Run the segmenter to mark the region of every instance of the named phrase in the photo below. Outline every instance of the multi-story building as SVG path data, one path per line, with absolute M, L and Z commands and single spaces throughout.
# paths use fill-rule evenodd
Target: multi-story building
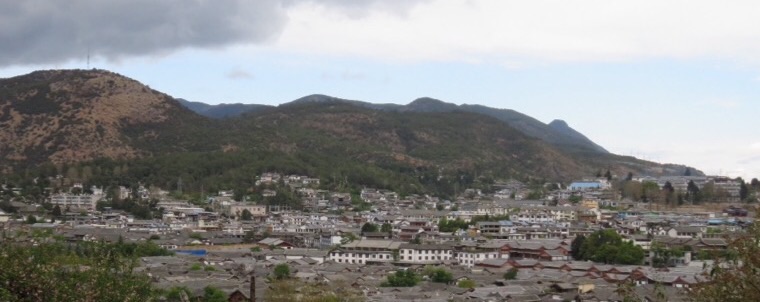
M 339 263 L 345 263 L 362 264 L 382 262 L 391 262 L 396 261 L 400 246 L 403 242 L 388 240 L 373 240 L 365 239 L 348 243 L 329 253 L 329 259 Z
M 266 216 L 267 212 L 267 209 L 265 205 L 250 204 L 244 203 L 233 203 L 228 206 L 227 214 L 235 217 L 240 218 L 243 212 L 248 209 L 252 216 Z
M 399 257 L 398 261 L 403 263 L 422 264 L 439 264 L 450 261 L 454 258 L 454 251 L 452 246 L 448 245 L 411 244 L 406 244 L 406 243 L 399 246 Z
M 81 194 L 59 193 L 51 196 L 50 202 L 53 206 L 57 205 L 62 208 L 77 209 L 95 210 L 97 202 L 104 196 L 101 194 Z

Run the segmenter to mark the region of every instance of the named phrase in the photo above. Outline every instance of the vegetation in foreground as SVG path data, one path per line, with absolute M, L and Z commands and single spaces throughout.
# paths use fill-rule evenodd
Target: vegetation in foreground
M 0 246 L 0 301 L 154 301 L 155 293 L 147 276 L 133 272 L 138 257 L 170 255 L 171 253 L 149 242 L 137 244 L 120 242 L 116 243 L 88 242 L 74 244 L 68 243 L 44 233 L 10 235 L 3 234 Z

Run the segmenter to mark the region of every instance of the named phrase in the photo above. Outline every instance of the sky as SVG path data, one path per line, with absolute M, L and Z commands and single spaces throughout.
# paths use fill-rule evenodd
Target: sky
M 546 123 L 559 118 L 613 153 L 633 156 L 658 162 L 690 165 L 710 174 L 749 178 L 760 177 L 760 53 L 760 1 L 678 1 L 540 0 L 522 1 L 500 0 L 174 0 L 70 0 L 0 0 L 0 77 L 10 77 L 41 69 L 101 68 L 125 75 L 175 97 L 213 104 L 238 102 L 276 105 L 315 93 L 372 102 L 406 104 L 420 97 L 431 97 L 457 104 L 476 104 L 516 110 Z

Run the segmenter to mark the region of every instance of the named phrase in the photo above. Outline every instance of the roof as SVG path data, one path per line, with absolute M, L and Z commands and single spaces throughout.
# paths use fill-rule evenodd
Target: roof
M 403 242 L 399 242 L 390 240 L 380 240 L 362 239 L 345 244 L 341 247 L 346 248 L 365 248 L 386 249 L 398 249 Z

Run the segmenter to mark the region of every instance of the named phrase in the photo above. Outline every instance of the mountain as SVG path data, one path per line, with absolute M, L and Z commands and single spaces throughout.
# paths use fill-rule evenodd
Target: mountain
M 388 104 L 377 104 L 359 101 L 342 99 L 329 96 L 315 94 L 298 99 L 290 103 L 318 102 L 343 102 L 376 110 L 403 112 L 452 112 L 461 111 L 477 113 L 493 117 L 531 137 L 539 139 L 555 146 L 567 152 L 602 154 L 609 153 L 605 149 L 592 141 L 582 134 L 571 128 L 565 122 L 545 124 L 529 116 L 513 110 L 493 108 L 479 105 L 458 105 L 441 101 L 436 99 L 424 97 L 417 99 L 406 105 Z M 186 106 L 197 113 L 214 118 L 221 118 L 220 114 L 209 114 L 217 109 L 224 112 L 226 117 L 233 117 L 248 112 L 259 110 L 265 105 L 239 105 L 234 107 L 229 105 L 210 105 L 198 102 L 188 102 Z
M 249 187 L 253 175 L 267 171 L 312 175 L 324 179 L 325 185 L 343 189 L 347 184 L 385 188 L 414 193 L 441 192 L 452 194 L 458 189 L 476 183 L 508 178 L 568 181 L 607 170 L 621 176 L 631 172 L 637 175 L 680 175 L 687 167 L 679 165 L 664 165 L 602 152 L 588 152 L 588 142 L 572 148 L 560 141 L 583 142 L 584 137 L 559 120 L 546 125 L 513 111 L 470 105 L 459 106 L 428 98 L 419 99 L 407 105 L 373 104 L 319 95 L 311 95 L 277 107 L 264 106 L 235 117 L 212 119 L 189 110 L 209 110 L 204 105 L 175 99 L 126 77 L 104 70 L 51 70 L 0 80 L 0 165 L 20 171 L 48 169 L 36 175 L 64 174 L 63 166 L 75 167 L 88 177 L 82 180 L 104 184 L 145 182 L 169 186 L 181 178 L 186 188 L 224 189 Z
M 216 105 L 211 105 L 200 102 L 194 102 L 179 98 L 175 99 L 180 102 L 180 104 L 197 113 L 204 116 L 216 119 L 221 119 L 225 118 L 236 117 L 244 113 L 253 112 L 267 108 L 271 108 L 272 106 L 253 104 L 248 104 L 236 103 L 228 104 L 224 103 Z
M 102 157 L 124 159 L 147 156 L 157 152 L 180 151 L 198 148 L 188 134 L 192 133 L 188 129 L 211 128 L 212 121 L 198 116 L 167 95 L 151 89 L 134 80 L 104 70 L 52 70 L 35 72 L 22 76 L 0 80 L 0 156 L 5 163 L 37 163 L 49 161 L 55 163 L 91 160 Z

